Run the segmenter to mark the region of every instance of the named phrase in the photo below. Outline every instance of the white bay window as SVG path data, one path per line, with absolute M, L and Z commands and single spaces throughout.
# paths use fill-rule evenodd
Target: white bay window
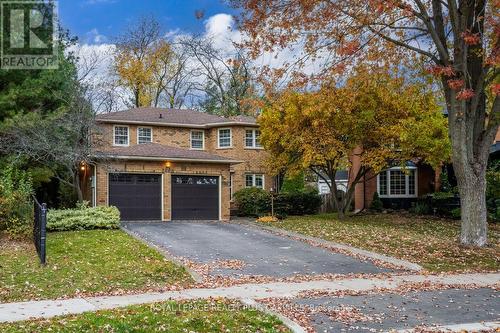
M 381 198 L 409 198 L 417 196 L 417 171 L 416 167 L 407 167 L 405 170 L 399 167 L 395 167 L 382 171 L 377 177 L 377 192 Z

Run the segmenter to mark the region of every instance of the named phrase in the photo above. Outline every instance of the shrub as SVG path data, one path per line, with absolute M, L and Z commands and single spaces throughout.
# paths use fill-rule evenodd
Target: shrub
M 461 210 L 458 206 L 458 208 L 455 208 L 451 210 L 451 216 L 455 219 L 460 219 L 461 217 Z
M 281 217 L 285 217 L 289 215 L 308 215 L 317 213 L 318 210 L 322 203 L 321 197 L 318 194 L 317 190 L 313 189 L 305 189 L 301 191 L 289 192 L 282 192 L 277 195 L 275 201 L 275 212 L 277 216 Z
M 432 210 L 428 203 L 424 201 L 420 201 L 416 202 L 415 206 L 411 207 L 409 211 L 414 214 L 419 215 L 426 215 L 431 214 Z
M 289 215 L 298 215 L 313 214 L 317 212 L 321 204 L 321 199 L 316 190 L 306 189 L 301 191 L 287 192 L 282 192 L 274 196 L 274 211 L 276 216 L 281 217 L 285 217 Z M 238 208 L 238 216 L 253 216 L 255 217 L 262 216 L 271 213 L 271 194 L 263 189 L 253 188 L 245 188 L 235 193 L 235 202 Z
M 54 231 L 84 230 L 97 229 L 115 229 L 119 228 L 120 222 L 120 215 L 118 209 L 112 206 L 108 207 L 102 206 L 88 208 L 86 204 L 80 205 L 79 205 L 74 209 L 49 210 L 47 216 L 47 231 Z
M 488 214 L 490 219 L 496 221 L 500 221 L 500 171 L 496 170 L 492 168 L 488 170 L 486 175 L 487 185 L 486 195 Z
M 0 230 L 4 230 L 12 237 L 17 238 L 30 237 L 32 233 L 33 208 L 31 196 L 33 192 L 31 177 L 28 172 L 16 168 L 11 164 L 4 168 L 0 175 Z
M 264 215 L 271 211 L 271 194 L 263 189 L 255 188 L 245 188 L 238 191 L 234 194 L 234 199 L 236 204 L 238 208 L 238 216 L 253 216 L 255 217 Z
M 453 210 L 460 207 L 460 200 L 457 194 L 450 192 L 436 192 L 429 196 L 430 207 L 433 213 L 439 216 L 453 217 Z
M 375 192 L 373 196 L 373 199 L 370 205 L 370 210 L 376 211 L 378 212 L 382 211 L 383 207 L 383 204 L 379 196 L 378 192 Z

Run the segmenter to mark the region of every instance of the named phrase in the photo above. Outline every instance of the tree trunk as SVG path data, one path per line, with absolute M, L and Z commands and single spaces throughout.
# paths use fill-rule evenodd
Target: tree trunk
M 487 243 L 487 218 L 486 195 L 486 167 L 484 166 L 477 170 L 478 174 L 472 171 L 465 174 L 457 173 L 457 178 L 461 204 L 461 230 L 460 241 L 463 245 L 472 246 L 485 246 Z
M 462 245 L 481 247 L 487 245 L 487 226 L 486 189 L 486 171 L 489 152 L 493 139 L 486 135 L 484 130 L 475 123 L 479 120 L 471 115 L 484 112 L 484 102 L 472 110 L 470 104 L 460 101 L 456 101 L 453 93 L 449 90 L 445 89 L 448 104 L 452 107 L 453 112 L 450 112 L 449 120 L 450 138 L 452 146 L 452 161 L 459 191 L 461 206 L 461 230 L 460 241 Z

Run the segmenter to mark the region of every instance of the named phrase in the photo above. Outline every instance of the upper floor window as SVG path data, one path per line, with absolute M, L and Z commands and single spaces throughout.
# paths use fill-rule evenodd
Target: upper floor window
M 218 148 L 227 148 L 232 146 L 231 131 L 231 129 L 219 129 L 218 132 Z
M 148 127 L 139 127 L 137 131 L 137 142 L 138 144 L 151 143 L 152 141 L 152 128 Z
M 385 170 L 380 173 L 377 178 L 378 192 L 381 197 L 417 197 L 417 168 L 409 168 L 405 171 L 399 168 L 390 168 L 392 169 Z
M 262 146 L 259 139 L 260 137 L 260 130 L 254 129 L 248 129 L 246 130 L 245 139 L 245 147 L 250 148 L 262 148 Z
M 203 150 L 204 148 L 204 131 L 193 130 L 191 133 L 190 139 L 191 141 L 191 148 L 194 149 L 198 149 Z
M 245 186 L 248 187 L 254 187 L 263 189 L 264 187 L 264 175 L 260 174 L 246 174 L 245 177 Z
M 119 146 L 128 146 L 129 144 L 129 127 L 127 126 L 114 126 L 114 145 Z

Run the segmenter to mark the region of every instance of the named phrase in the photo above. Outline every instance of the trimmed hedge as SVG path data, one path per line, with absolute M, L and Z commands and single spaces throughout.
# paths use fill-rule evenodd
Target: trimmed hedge
M 289 215 L 303 215 L 316 214 L 322 202 L 321 198 L 315 190 L 310 190 L 306 189 L 301 191 L 287 192 L 282 192 L 274 196 L 274 211 L 276 216 L 281 217 L 285 217 Z M 249 216 L 258 217 L 268 215 L 271 211 L 271 194 L 263 189 L 253 188 L 245 188 L 235 193 L 234 197 L 238 210 L 238 216 Z
M 100 206 L 96 207 L 81 207 L 74 209 L 49 210 L 47 214 L 47 231 L 68 231 L 79 230 L 102 229 L 118 229 L 120 225 L 120 215 L 119 210 L 115 207 L 111 206 L 109 207 Z
M 266 214 L 271 211 L 271 194 L 263 189 L 255 188 L 245 188 L 238 191 L 234 194 L 234 199 L 236 204 L 238 208 L 238 216 L 262 216 Z

